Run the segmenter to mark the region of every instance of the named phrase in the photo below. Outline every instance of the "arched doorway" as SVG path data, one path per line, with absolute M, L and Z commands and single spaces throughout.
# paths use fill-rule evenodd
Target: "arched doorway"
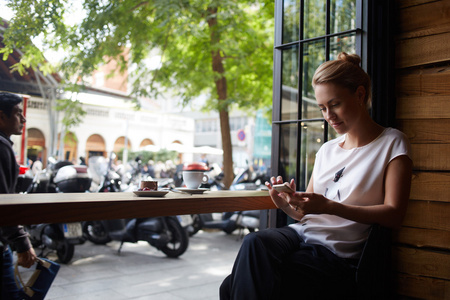
M 145 138 L 147 139 L 143 139 L 140 144 L 139 148 L 142 148 L 149 145 L 154 145 L 154 143 L 151 139 Z
M 89 157 L 96 156 L 102 156 L 107 157 L 106 148 L 106 144 L 104 139 L 101 135 L 97 134 L 94 134 L 88 137 L 86 144 L 86 153 L 87 157 L 86 158 L 86 162 L 88 162 L 89 158 Z
M 27 159 L 33 161 L 33 162 L 37 160 L 41 161 L 45 166 L 47 159 L 47 155 L 45 145 L 45 138 L 41 130 L 34 128 L 29 128 L 27 131 Z
M 118 153 L 124 150 L 125 146 L 125 138 L 126 137 L 122 136 L 118 138 L 117 138 L 114 144 L 113 151 L 116 153 Z M 127 149 L 130 150 L 131 148 L 131 143 L 129 139 L 128 138 L 127 145 Z
M 183 152 L 181 151 L 181 147 L 180 147 L 179 150 L 175 150 L 178 152 L 177 157 L 177 161 L 174 163 L 178 164 L 181 164 L 183 161 Z M 177 140 L 176 140 L 171 143 L 171 145 L 176 147 L 173 148 L 175 149 L 179 148 L 176 146 L 182 146 L 184 144 L 181 141 Z
M 78 159 L 78 155 L 77 150 L 78 141 L 75 134 L 72 132 L 67 132 L 64 137 L 63 142 L 63 155 L 62 159 L 66 161 L 74 161 Z M 60 147 L 60 134 L 58 134 L 58 147 Z

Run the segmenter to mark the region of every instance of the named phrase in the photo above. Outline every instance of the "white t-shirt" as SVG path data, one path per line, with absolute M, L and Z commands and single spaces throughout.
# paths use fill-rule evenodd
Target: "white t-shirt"
M 399 156 L 404 155 L 410 156 L 410 148 L 409 141 L 403 133 L 393 128 L 386 128 L 377 138 L 367 145 L 349 150 L 344 149 L 339 145 L 345 140 L 346 134 L 324 144 L 317 153 L 313 172 L 314 184 L 314 193 L 322 194 L 328 199 L 347 204 L 363 206 L 382 204 L 384 200 L 384 172 L 390 161 Z M 309 214 L 304 217 L 301 222 L 289 225 L 297 231 L 303 240 L 307 243 L 323 245 L 340 257 L 347 258 L 359 258 L 363 244 L 367 238 L 370 225 L 355 222 L 337 216 L 325 214 Z

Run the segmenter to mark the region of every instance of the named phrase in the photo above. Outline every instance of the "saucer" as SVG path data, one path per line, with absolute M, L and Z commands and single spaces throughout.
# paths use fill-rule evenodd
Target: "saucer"
M 169 191 L 165 191 L 159 190 L 155 191 L 151 190 L 152 191 L 133 191 L 134 194 L 140 197 L 161 197 L 165 196 L 168 192 Z
M 205 192 L 205 191 L 209 191 L 210 190 L 206 188 L 202 188 L 194 189 L 185 188 L 179 187 L 181 188 L 176 188 L 177 190 L 188 193 L 193 194 L 201 194 Z

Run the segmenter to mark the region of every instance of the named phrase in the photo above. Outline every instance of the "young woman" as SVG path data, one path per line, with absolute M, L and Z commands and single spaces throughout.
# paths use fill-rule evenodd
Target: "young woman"
M 318 106 L 327 122 L 341 136 L 324 144 L 317 153 L 313 172 L 306 192 L 278 193 L 271 185 L 283 183 L 284 179 L 280 176 L 271 178 L 266 184 L 274 204 L 298 222 L 287 227 L 266 229 L 246 236 L 237 257 L 231 274 L 223 282 L 220 291 L 221 299 L 285 299 L 293 296 L 297 299 L 351 299 L 355 290 L 355 268 L 371 225 L 376 224 L 386 227 L 395 228 L 400 226 L 405 213 L 409 196 L 412 167 L 409 143 L 404 134 L 394 128 L 384 128 L 373 121 L 368 112 L 371 102 L 371 87 L 369 75 L 360 67 L 360 56 L 340 53 L 337 60 L 325 62 L 316 71 L 312 81 Z M 296 186 L 292 178 L 289 185 L 295 190 Z

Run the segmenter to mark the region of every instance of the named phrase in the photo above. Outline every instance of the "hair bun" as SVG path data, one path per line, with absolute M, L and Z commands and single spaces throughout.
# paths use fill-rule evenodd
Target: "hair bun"
M 354 54 L 347 54 L 346 52 L 342 52 L 338 54 L 338 60 L 340 60 L 344 61 L 349 62 L 357 66 L 360 66 L 361 60 L 361 59 L 358 55 Z

